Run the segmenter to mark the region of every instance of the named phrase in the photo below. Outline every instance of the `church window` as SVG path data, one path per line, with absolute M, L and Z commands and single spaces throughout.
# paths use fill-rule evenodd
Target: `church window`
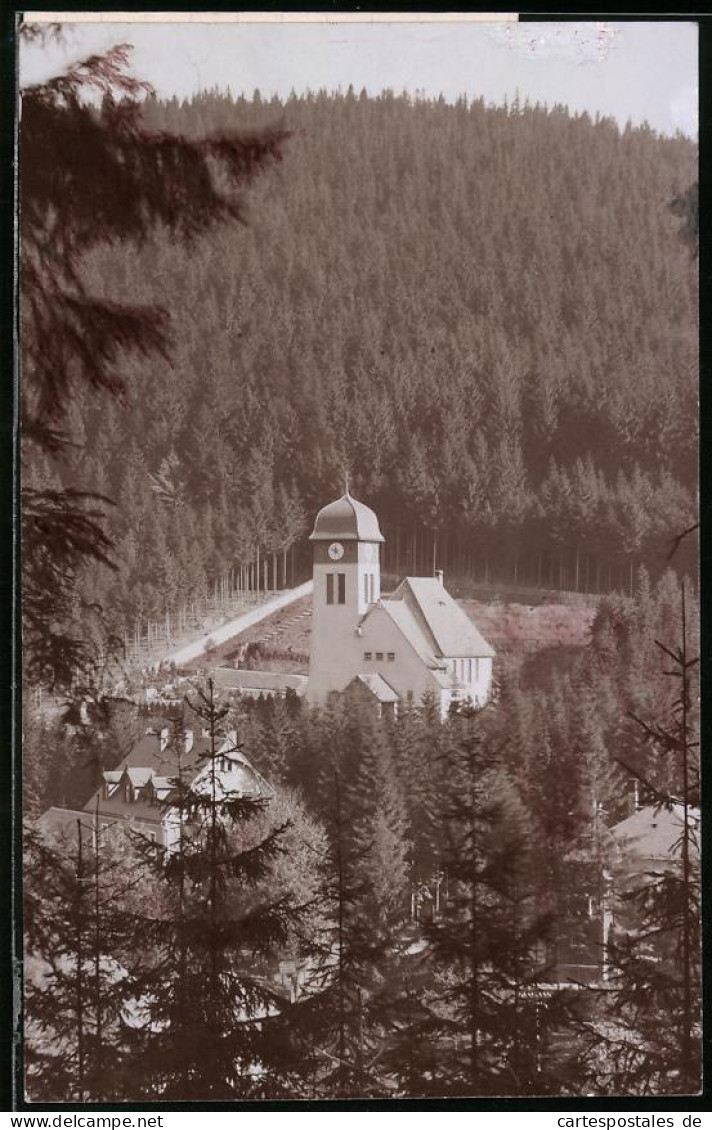
M 326 574 L 326 600 L 327 604 L 345 604 L 345 587 L 346 575 L 342 573 L 336 574 Z
M 472 659 L 468 659 L 468 680 L 467 678 L 468 683 L 472 683 Z
M 389 652 L 388 654 L 387 652 L 387 657 L 388 661 L 394 661 L 395 659 L 395 653 L 393 652 Z
M 364 660 L 367 661 L 371 661 L 372 659 L 372 652 L 368 651 L 364 652 Z
M 384 652 L 375 652 L 375 657 L 377 661 L 383 661 L 384 656 Z
M 475 659 L 475 680 L 479 682 L 479 659 Z

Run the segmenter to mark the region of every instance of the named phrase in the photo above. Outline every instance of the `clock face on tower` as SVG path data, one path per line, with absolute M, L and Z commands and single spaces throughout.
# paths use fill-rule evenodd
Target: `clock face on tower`
M 344 548 L 342 544 L 338 542 L 333 542 L 328 549 L 328 554 L 331 560 L 336 561 L 340 560 L 344 553 Z

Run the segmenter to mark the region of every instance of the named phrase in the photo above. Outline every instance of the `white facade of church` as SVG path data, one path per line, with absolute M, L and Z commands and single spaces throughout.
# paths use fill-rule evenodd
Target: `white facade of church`
M 380 548 L 384 541 L 375 513 L 347 493 L 318 512 L 310 539 L 314 545 L 314 586 L 312 632 L 307 699 L 313 704 L 325 704 L 330 693 L 352 689 L 373 700 L 380 712 L 394 711 L 399 703 L 419 702 L 427 692 L 436 696 L 444 715 L 452 701 L 466 701 L 482 706 L 491 695 L 493 649 L 443 586 L 442 576 L 405 578 L 392 595 L 380 595 Z

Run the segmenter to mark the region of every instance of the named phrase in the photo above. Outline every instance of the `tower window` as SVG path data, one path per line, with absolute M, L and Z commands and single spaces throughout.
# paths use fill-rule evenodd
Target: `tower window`
M 364 574 L 364 599 L 365 603 L 369 603 L 369 579 L 368 574 Z
M 327 604 L 345 604 L 345 587 L 346 575 L 342 573 L 336 574 L 327 573 L 326 576 L 326 600 Z
M 389 652 L 388 654 L 387 652 L 387 657 L 388 661 L 394 661 L 395 659 L 395 653 L 393 652 Z
M 374 574 L 369 574 L 370 603 L 375 603 L 375 579 Z
M 375 652 L 375 657 L 377 661 L 383 661 L 384 656 L 384 652 Z
M 367 661 L 371 661 L 372 659 L 372 652 L 368 651 L 364 652 L 364 660 Z

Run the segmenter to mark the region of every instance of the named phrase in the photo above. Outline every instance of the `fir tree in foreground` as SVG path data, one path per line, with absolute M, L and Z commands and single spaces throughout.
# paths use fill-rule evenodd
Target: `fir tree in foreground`
M 644 763 L 656 772 L 643 776 L 627 762 L 625 768 L 634 774 L 657 812 L 670 812 L 681 828 L 670 859 L 650 864 L 644 873 L 636 874 L 618 894 L 618 924 L 607 951 L 609 982 L 585 1028 L 593 1065 L 592 1080 L 603 1093 L 645 1095 L 698 1093 L 701 1081 L 701 885 L 699 827 L 700 788 L 696 690 L 697 656 L 690 654 L 687 581 L 681 581 L 679 643 L 672 647 L 655 640 L 668 665 L 666 673 L 677 687 L 668 718 L 660 721 L 633 716 L 646 756 Z
M 25 868 L 26 892 L 24 910 L 26 941 L 25 994 L 26 1093 L 34 1101 L 83 1101 L 123 1097 L 121 1079 L 126 1051 L 121 1036 L 127 984 L 141 956 L 131 924 L 122 909 L 137 881 L 136 874 L 97 833 L 94 819 L 89 813 L 77 819 L 76 827 L 56 839 L 49 839 L 28 828 L 26 839 Z
M 229 708 L 218 704 L 211 681 L 189 707 L 209 736 L 209 748 L 202 770 L 189 786 L 179 779 L 172 803 L 177 811 L 178 840 L 167 859 L 164 852 L 144 844 L 144 856 L 165 889 L 165 910 L 160 919 L 148 921 L 146 935 L 155 939 L 150 973 L 139 982 L 141 1022 L 133 1034 L 135 1063 L 143 1095 L 182 1100 L 273 1098 L 290 1094 L 288 1030 L 279 1017 L 285 1001 L 274 985 L 273 975 L 277 956 L 287 948 L 297 916 L 286 895 L 272 898 L 267 880 L 281 851 L 285 825 L 254 835 L 257 819 L 269 801 L 267 796 L 246 796 L 230 786 L 230 767 L 239 753 L 235 733 L 228 728 Z
M 429 1017 L 415 1016 L 413 1038 L 431 1030 L 430 1064 L 418 1063 L 422 1091 L 464 1095 L 557 1093 L 562 1083 L 562 1065 L 554 1053 L 557 1032 L 568 1022 L 569 997 L 548 983 L 546 944 L 550 928 L 549 916 L 538 908 L 540 893 L 533 859 L 526 847 L 525 812 L 510 799 L 514 789 L 503 778 L 502 742 L 486 713 L 464 709 L 452 719 L 450 741 L 444 756 L 446 789 L 441 811 L 446 841 L 441 863 L 447 881 L 442 913 L 426 930 L 428 945 L 425 957 L 432 971 L 432 985 L 422 998 L 428 1003 Z M 413 1054 L 409 1050 L 408 1074 L 412 1074 Z
M 198 140 L 146 128 L 140 99 L 151 89 L 128 72 L 129 46 L 123 44 L 76 64 L 66 72 L 22 90 L 21 140 L 22 156 L 21 196 L 22 506 L 24 663 L 29 679 L 65 691 L 79 677 L 88 677 L 94 656 L 90 625 L 96 630 L 97 604 L 88 599 L 80 578 L 98 566 L 115 569 L 112 541 L 104 526 L 108 498 L 64 480 L 77 442 L 75 402 L 101 394 L 123 401 L 129 392 L 124 369 L 129 355 L 168 359 L 172 342 L 165 310 L 156 304 L 106 299 L 101 281 L 93 288 L 86 270 L 87 256 L 102 244 L 141 247 L 158 228 L 187 243 L 218 225 L 244 219 L 244 204 L 240 194 L 246 182 L 279 152 L 285 132 L 271 129 L 248 135 L 227 131 Z M 19 35 L 26 40 L 42 38 L 39 29 L 24 24 Z M 88 91 L 103 95 L 100 108 L 86 97 Z

